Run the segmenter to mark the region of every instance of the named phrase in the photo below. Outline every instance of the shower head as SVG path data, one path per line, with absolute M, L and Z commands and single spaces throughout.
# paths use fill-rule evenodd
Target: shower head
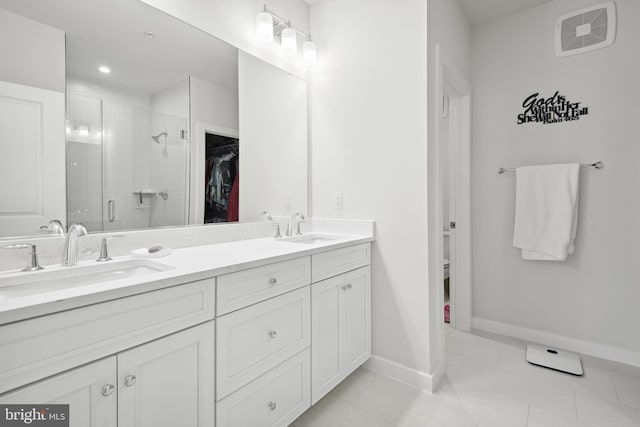
M 159 134 L 155 136 L 152 135 L 151 137 L 155 142 L 159 144 L 160 142 L 159 138 L 163 136 L 166 138 L 168 135 L 169 134 L 165 131 L 164 131 Z

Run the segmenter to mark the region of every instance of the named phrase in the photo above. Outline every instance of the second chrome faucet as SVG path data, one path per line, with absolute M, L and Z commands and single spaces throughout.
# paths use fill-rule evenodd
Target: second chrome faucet
M 77 242 L 79 237 L 84 236 L 88 234 L 86 227 L 82 224 L 73 224 L 69 227 L 65 243 L 62 256 L 62 266 L 73 266 L 77 264 L 78 246 Z
M 286 233 L 286 236 L 293 236 L 293 226 L 297 218 L 297 226 L 296 230 L 295 235 L 302 235 L 302 234 L 300 230 L 300 222 L 304 220 L 305 218 L 302 213 L 298 212 L 295 212 L 290 218 L 288 222 Z

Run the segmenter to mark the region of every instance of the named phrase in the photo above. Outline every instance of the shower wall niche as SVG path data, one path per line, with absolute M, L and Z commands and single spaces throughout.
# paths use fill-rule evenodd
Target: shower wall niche
M 113 85 L 70 73 L 67 84 L 67 206 L 69 223 L 79 222 L 84 224 L 90 232 L 111 231 L 186 224 L 188 215 L 188 150 L 189 80 L 185 79 L 156 93 L 152 94 Z

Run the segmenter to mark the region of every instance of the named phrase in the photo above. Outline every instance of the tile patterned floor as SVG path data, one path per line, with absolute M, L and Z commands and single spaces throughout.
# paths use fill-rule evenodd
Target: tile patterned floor
M 530 365 L 525 360 L 525 344 L 514 340 L 498 340 L 459 332 L 447 327 L 447 374 L 439 391 L 434 394 L 422 392 L 412 387 L 361 368 L 293 423 L 295 427 L 551 427 L 640 427 L 640 369 L 592 358 L 582 357 L 585 376 L 577 377 Z

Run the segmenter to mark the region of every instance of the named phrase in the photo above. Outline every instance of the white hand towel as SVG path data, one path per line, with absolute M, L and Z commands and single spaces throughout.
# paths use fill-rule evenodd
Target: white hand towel
M 523 259 L 565 261 L 568 255 L 574 252 L 574 242 L 576 235 L 578 211 L 579 176 L 580 164 L 556 164 L 554 165 L 528 166 L 516 168 L 516 207 L 513 245 L 522 249 L 522 255 Z

